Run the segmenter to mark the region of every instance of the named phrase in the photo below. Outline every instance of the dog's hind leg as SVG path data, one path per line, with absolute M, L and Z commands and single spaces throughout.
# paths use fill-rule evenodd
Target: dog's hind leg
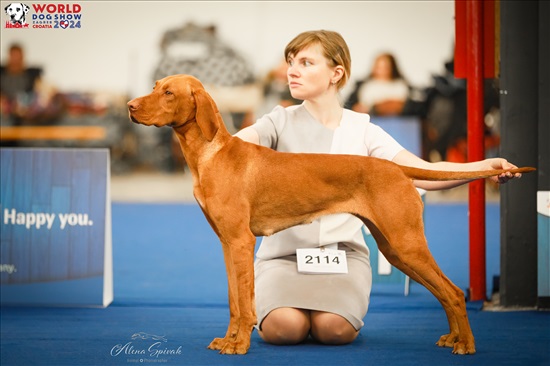
M 390 263 L 410 277 L 427 288 L 438 300 L 445 310 L 448 320 L 450 330 L 449 334 L 443 335 L 436 344 L 440 346 L 453 347 L 453 353 L 460 354 L 475 354 L 475 341 L 468 320 L 463 292 L 444 275 L 433 258 L 428 248 L 423 229 L 421 209 L 397 213 L 400 209 L 393 211 L 391 217 L 384 217 L 384 210 L 378 211 L 374 220 L 364 220 L 377 242 L 379 248 Z M 389 226 L 376 225 L 373 221 L 385 223 L 390 222 Z

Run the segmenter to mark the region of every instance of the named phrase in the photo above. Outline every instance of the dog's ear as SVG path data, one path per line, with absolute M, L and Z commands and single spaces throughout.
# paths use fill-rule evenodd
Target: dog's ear
M 24 13 L 27 14 L 29 10 L 30 9 L 28 5 L 24 4 L 22 4 L 23 6 Z
M 208 141 L 212 141 L 219 128 L 220 119 L 219 112 L 215 103 L 207 92 L 202 89 L 198 89 L 193 92 L 196 108 L 196 121 L 203 135 Z

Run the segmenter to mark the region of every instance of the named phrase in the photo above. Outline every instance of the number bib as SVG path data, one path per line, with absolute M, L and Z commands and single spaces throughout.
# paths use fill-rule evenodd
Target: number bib
M 296 250 L 298 270 L 298 272 L 306 274 L 344 274 L 348 273 L 346 253 L 344 250 L 331 249 L 325 248 L 301 248 Z

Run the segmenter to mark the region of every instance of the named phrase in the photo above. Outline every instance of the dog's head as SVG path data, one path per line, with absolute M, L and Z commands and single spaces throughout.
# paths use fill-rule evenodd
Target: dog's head
M 22 24 L 22 25 L 26 24 L 26 15 L 30 8 L 26 5 L 22 3 L 11 3 L 5 7 L 5 12 L 10 18 L 10 22 L 13 24 Z
M 179 74 L 166 77 L 156 82 L 151 94 L 128 101 L 129 117 L 133 122 L 156 127 L 168 126 L 176 128 L 192 122 L 196 122 L 205 138 L 210 142 L 218 130 L 221 118 L 214 102 L 208 94 L 199 80 L 189 75 Z

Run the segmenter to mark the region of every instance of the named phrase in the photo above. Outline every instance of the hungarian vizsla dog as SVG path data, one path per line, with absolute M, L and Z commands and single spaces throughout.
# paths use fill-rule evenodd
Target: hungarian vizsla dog
M 400 166 L 388 161 L 368 157 L 345 155 L 283 153 L 246 142 L 229 134 L 214 102 L 198 80 L 188 75 L 173 75 L 157 81 L 151 94 L 131 100 L 128 104 L 130 118 L 134 122 L 149 126 L 171 126 L 177 135 L 185 158 L 193 177 L 195 198 L 222 244 L 228 280 L 230 319 L 228 329 L 224 337 L 214 339 L 208 347 L 226 354 L 244 354 L 249 350 L 251 333 L 256 322 L 253 265 L 256 236 L 266 236 L 295 225 L 307 223 L 325 214 L 350 213 L 361 219 L 369 229 L 385 257 L 396 267 L 432 292 L 442 305 L 447 315 L 450 331 L 436 342 L 438 346 L 453 347 L 453 354 L 475 354 L 474 338 L 468 320 L 463 293 L 441 271 L 432 257 L 425 240 L 422 216 L 423 204 L 412 182 L 413 179 L 432 180 L 476 179 L 500 174 L 506 171 L 497 170 L 474 172 L 438 172 Z M 519 168 L 509 172 L 528 172 L 534 168 Z

